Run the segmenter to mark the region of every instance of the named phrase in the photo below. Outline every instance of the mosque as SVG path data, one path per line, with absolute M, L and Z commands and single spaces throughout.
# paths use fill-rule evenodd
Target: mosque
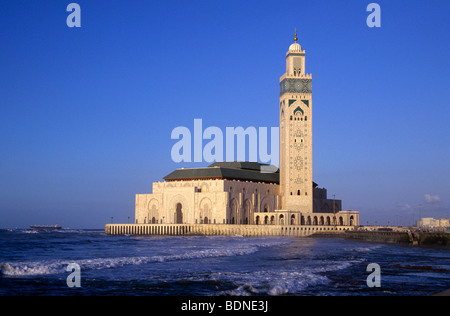
M 201 225 L 208 226 L 208 232 L 217 234 L 235 231 L 223 227 L 246 226 L 251 227 L 256 234 L 271 234 L 275 230 L 263 228 L 281 227 L 281 231 L 288 231 L 349 230 L 359 225 L 359 211 L 343 210 L 341 200 L 329 199 L 325 188 L 320 188 L 313 182 L 312 135 L 313 108 L 312 95 L 312 74 L 305 74 L 305 51 L 297 41 L 297 32 L 286 54 L 286 72 L 280 79 L 279 117 L 280 121 L 280 168 L 273 172 L 267 172 L 267 165 L 256 162 L 216 162 L 205 168 L 184 168 L 178 169 L 165 176 L 161 182 L 154 182 L 152 194 L 136 194 L 134 225 L 142 228 L 129 228 L 108 226 L 105 230 L 111 234 L 137 232 L 148 234 L 171 232 L 176 234 L 202 230 Z M 156 227 L 164 226 L 163 230 Z

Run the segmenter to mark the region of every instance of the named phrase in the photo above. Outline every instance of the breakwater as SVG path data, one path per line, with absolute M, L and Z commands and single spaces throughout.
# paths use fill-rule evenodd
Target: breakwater
M 346 233 L 339 235 L 347 239 L 354 239 L 375 242 L 403 244 L 426 247 L 435 247 L 439 248 L 450 249 L 450 233 L 422 232 L 415 232 L 409 231 L 401 232 L 359 231 L 344 231 Z
M 174 236 L 181 235 L 231 235 L 254 236 L 290 236 L 305 237 L 310 236 L 315 237 L 342 238 L 359 240 L 373 242 L 390 243 L 429 247 L 434 247 L 450 249 L 450 233 L 410 232 L 412 231 L 398 232 L 364 231 L 355 231 L 353 226 L 333 226 L 311 225 L 238 225 L 216 224 L 105 224 L 105 233 L 108 235 L 170 235 Z

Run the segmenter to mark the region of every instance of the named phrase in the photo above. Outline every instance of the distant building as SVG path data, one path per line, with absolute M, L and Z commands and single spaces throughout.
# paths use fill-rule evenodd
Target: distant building
M 421 220 L 417 221 L 416 226 L 420 228 L 441 228 L 450 227 L 450 219 L 446 218 L 439 219 L 429 218 L 422 218 Z

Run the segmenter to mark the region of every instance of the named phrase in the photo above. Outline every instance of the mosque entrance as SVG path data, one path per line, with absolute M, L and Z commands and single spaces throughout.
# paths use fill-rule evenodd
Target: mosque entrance
M 176 208 L 176 212 L 175 217 L 176 215 L 176 221 L 175 219 L 176 224 L 182 224 L 183 222 L 182 203 L 181 205 L 181 203 L 177 203 Z

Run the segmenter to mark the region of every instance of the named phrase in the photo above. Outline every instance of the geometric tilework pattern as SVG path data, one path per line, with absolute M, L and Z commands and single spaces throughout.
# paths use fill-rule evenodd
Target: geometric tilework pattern
M 284 78 L 280 83 L 280 96 L 284 94 L 285 93 L 312 93 L 312 79 L 304 79 L 288 78 Z

